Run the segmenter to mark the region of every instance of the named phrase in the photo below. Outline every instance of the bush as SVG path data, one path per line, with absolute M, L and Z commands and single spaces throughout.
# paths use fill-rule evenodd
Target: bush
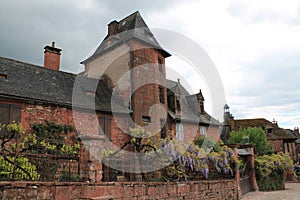
M 278 153 L 280 154 L 274 154 L 270 156 L 268 155 L 260 156 L 255 159 L 255 166 L 257 182 L 260 190 L 275 190 L 284 189 L 284 174 L 285 170 L 290 170 L 294 167 L 292 161 L 289 156 L 282 153 Z

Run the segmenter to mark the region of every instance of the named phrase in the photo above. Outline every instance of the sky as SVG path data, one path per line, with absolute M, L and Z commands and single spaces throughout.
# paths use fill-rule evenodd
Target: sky
M 274 118 L 282 128 L 292 128 L 300 126 L 300 86 L 299 82 L 300 72 L 300 1 L 296 0 L 221 0 L 187 0 L 183 1 L 175 0 L 129 0 L 53 0 L 49 1 L 31 0 L 0 0 L 0 56 L 7 57 L 38 65 L 43 65 L 43 47 L 55 40 L 57 47 L 62 48 L 61 70 L 74 73 L 82 72 L 83 66 L 79 63 L 93 53 L 107 33 L 107 25 L 110 21 L 119 20 L 138 10 L 150 28 L 164 29 L 174 31 L 186 36 L 201 46 L 212 60 L 219 73 L 223 84 L 226 100 L 235 119 L 254 118 L 265 118 L 271 122 Z M 210 112 L 211 108 L 209 88 L 202 79 L 193 72 L 193 67 L 185 60 L 176 55 L 166 60 L 166 64 L 184 76 L 186 81 L 191 87 L 190 92 L 195 93 L 202 89 L 205 99 L 205 105 Z

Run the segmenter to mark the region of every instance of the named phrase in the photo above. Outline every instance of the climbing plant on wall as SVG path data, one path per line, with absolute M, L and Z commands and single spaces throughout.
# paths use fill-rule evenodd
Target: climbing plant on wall
M 134 129 L 130 129 L 131 141 L 125 142 L 121 149 L 115 152 L 107 149 L 103 151 L 104 160 L 109 160 L 114 161 L 119 160 L 120 162 L 124 161 L 124 148 L 129 146 L 133 147 L 132 150 L 139 153 L 146 153 L 143 159 L 148 158 L 152 161 L 151 165 L 167 166 L 161 170 L 161 177 L 154 177 L 155 180 L 175 181 L 184 180 L 193 180 L 196 174 L 201 174 L 206 180 L 209 176 L 210 170 L 209 162 L 218 173 L 233 175 L 234 168 L 238 166 L 238 159 L 234 154 L 233 150 L 225 146 L 218 146 L 218 152 L 207 152 L 192 142 L 188 143 L 168 137 L 164 139 L 158 138 L 154 136 L 150 137 L 152 135 L 146 132 L 141 128 Z M 145 163 L 148 161 L 140 158 L 139 163 Z
M 56 171 L 61 165 L 55 160 L 63 156 L 67 158 L 77 159 L 79 152 L 80 144 L 75 135 L 72 137 L 68 137 L 68 134 L 76 131 L 74 127 L 67 125 L 60 125 L 46 120 L 44 124 L 36 124 L 32 126 L 33 132 L 25 134 L 25 132 L 21 125 L 14 123 L 6 125 L 1 125 L 1 133 L 0 135 L 1 149 L 0 168 L 1 166 L 0 178 L 8 180 L 53 180 Z
M 1 155 L 0 156 L 0 180 L 39 180 L 39 175 L 36 166 L 33 164 L 26 158 L 21 155 L 19 151 L 23 148 L 18 142 L 21 137 L 25 135 L 25 132 L 21 125 L 16 123 L 13 123 L 8 125 L 4 124 L 0 125 L 0 144 L 1 142 L 0 151 Z

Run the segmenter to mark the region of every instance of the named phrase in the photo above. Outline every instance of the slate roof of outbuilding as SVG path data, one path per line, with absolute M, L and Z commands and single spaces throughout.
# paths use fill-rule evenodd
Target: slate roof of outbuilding
M 114 48 L 129 41 L 130 40 L 136 39 L 139 41 L 148 45 L 152 48 L 156 49 L 159 51 L 166 57 L 170 56 L 170 55 L 167 51 L 163 50 L 148 27 L 138 11 L 137 11 L 132 14 L 119 21 L 118 30 L 119 33 L 111 36 L 107 35 L 96 50 L 93 55 L 81 62 L 81 63 L 85 64 L 90 61 L 96 58 L 105 53 L 110 49 Z
M 53 70 L 7 58 L 0 57 L 0 73 L 4 78 L 0 78 L 0 97 L 4 97 L 14 99 L 37 102 L 54 104 L 69 107 L 75 104 L 75 106 L 83 108 L 95 108 L 96 110 L 107 111 L 111 111 L 111 98 L 112 90 L 105 80 L 101 79 L 100 80 L 88 78 L 82 76 L 60 71 Z M 116 109 L 121 112 L 127 112 L 128 110 L 126 106 L 118 99 L 115 98 L 112 100 L 118 102 L 119 107 Z M 72 96 L 76 95 L 74 99 Z M 75 101 L 71 102 L 73 98 Z

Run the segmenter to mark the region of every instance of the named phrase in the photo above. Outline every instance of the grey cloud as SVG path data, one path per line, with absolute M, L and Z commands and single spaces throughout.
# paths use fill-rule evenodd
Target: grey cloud
M 60 0 L 45 1 L 33 0 L 20 1 L 14 0 L 1 0 L 0 15 L 0 25 L 1 29 L 0 36 L 0 56 L 8 57 L 35 64 L 42 65 L 43 61 L 43 47 L 53 41 L 56 41 L 57 46 L 63 49 L 62 56 L 62 70 L 75 72 L 79 72 L 82 68 L 79 63 L 95 50 L 95 49 L 105 36 L 107 31 L 106 25 L 111 21 L 115 19 L 119 20 L 137 10 L 139 10 L 143 16 L 150 17 L 152 12 L 157 12 L 157 7 L 161 11 L 176 2 L 170 0 L 164 1 L 155 0 L 151 1 L 143 1 L 135 0 L 129 1 L 117 0 L 113 1 L 107 0 L 98 0 L 92 1 L 92 6 L 85 7 L 84 2 L 86 1 Z
M 300 62 L 299 55 L 298 51 L 290 51 L 286 52 L 282 51 L 283 52 L 274 52 L 271 54 L 254 63 L 244 66 L 243 70 L 246 75 L 245 80 L 242 84 L 243 86 L 238 95 L 242 97 L 258 97 L 258 100 L 255 102 L 251 102 L 251 106 L 283 105 L 300 102 L 300 86 L 298 82 L 300 75 Z
M 267 8 L 252 10 L 251 11 L 249 7 L 247 7 L 246 2 L 241 1 L 237 1 L 230 3 L 229 6 L 228 5 L 227 10 L 230 15 L 235 17 L 246 23 L 250 23 L 271 22 L 281 22 L 286 24 L 293 25 L 297 24 L 300 16 L 299 13 L 298 16 L 288 17 L 288 15 L 284 15 L 272 11 Z

